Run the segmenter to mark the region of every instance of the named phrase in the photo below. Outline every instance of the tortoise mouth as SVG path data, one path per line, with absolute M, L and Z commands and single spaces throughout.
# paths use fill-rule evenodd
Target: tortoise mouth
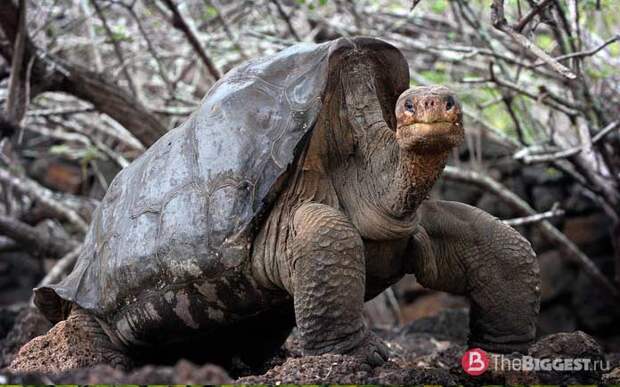
M 416 122 L 402 125 L 398 126 L 397 131 L 402 131 L 406 133 L 418 133 L 421 135 L 432 135 L 449 134 L 455 129 L 453 128 L 457 125 L 453 122 L 447 121 L 440 121 L 436 122 Z
M 397 128 L 396 135 L 399 145 L 404 149 L 427 148 L 443 148 L 448 149 L 458 145 L 464 137 L 463 128 L 460 122 L 440 121 L 436 122 L 416 122 L 398 126 Z

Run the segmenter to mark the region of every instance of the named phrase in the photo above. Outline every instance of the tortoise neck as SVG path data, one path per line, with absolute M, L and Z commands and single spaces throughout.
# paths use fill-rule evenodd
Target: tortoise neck
M 430 191 L 445 167 L 449 154 L 449 150 L 425 153 L 420 153 L 413 150 L 403 150 L 396 144 L 392 146 L 391 152 L 397 154 L 398 161 L 396 169 L 393 175 L 393 182 L 388 187 L 381 201 L 386 211 L 392 216 L 398 219 L 411 217 L 415 212 L 419 206 L 427 197 Z

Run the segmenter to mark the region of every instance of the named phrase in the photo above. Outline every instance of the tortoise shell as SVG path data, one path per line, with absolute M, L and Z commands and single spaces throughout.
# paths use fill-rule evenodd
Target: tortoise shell
M 272 55 L 252 60 L 230 71 L 211 88 L 196 112 L 180 126 L 170 131 L 115 177 L 95 214 L 85 239 L 82 252 L 72 272 L 60 283 L 35 289 L 35 303 L 51 321 L 64 319 L 63 305 L 73 302 L 104 320 L 115 320 L 114 314 L 128 305 L 143 302 L 154 294 L 165 295 L 192 284 L 216 283 L 224 272 L 238 270 L 250 260 L 252 243 L 260 223 L 284 185 L 290 168 L 306 144 L 320 111 L 332 60 L 338 55 L 351 50 L 363 50 L 383 64 L 395 91 L 393 101 L 409 84 L 407 63 L 398 50 L 385 42 L 370 38 L 343 38 L 320 44 L 298 44 Z M 169 316 L 159 310 L 151 320 Z

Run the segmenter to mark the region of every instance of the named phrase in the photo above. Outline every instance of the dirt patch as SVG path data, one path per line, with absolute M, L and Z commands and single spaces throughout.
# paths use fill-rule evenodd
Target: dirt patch
M 530 347 L 529 354 L 535 358 L 544 359 L 586 359 L 593 364 L 597 363 L 604 366 L 604 355 L 601 347 L 597 341 L 592 337 L 581 331 L 575 332 L 554 334 L 543 338 Z M 555 371 L 538 372 L 541 383 L 567 384 L 578 383 L 599 383 L 603 372 L 601 368 L 596 369 L 568 371 L 559 372 Z
M 116 384 L 186 384 L 221 384 L 232 383 L 226 371 L 215 365 L 198 366 L 182 359 L 173 367 L 154 366 L 150 365 L 135 369 L 129 373 L 124 372 L 106 365 L 98 365 L 93 367 L 74 370 L 54 375 L 34 373 L 8 376 L 5 383 L 31 384 L 96 384 L 102 382 Z
M 418 384 L 423 382 L 434 384 L 454 384 L 456 380 L 446 370 L 438 369 L 416 369 L 404 368 L 395 361 L 390 361 L 380 367 L 373 369 L 359 360 L 350 356 L 326 354 L 321 356 L 311 356 L 300 358 L 290 358 L 283 364 L 273 368 L 263 375 L 246 377 L 238 379 L 234 383 L 247 384 L 341 384 Z
M 105 363 L 99 352 L 94 350 L 89 344 L 88 335 L 70 320 L 58 322 L 46 335 L 36 337 L 21 348 L 13 361 L 9 366 L 9 371 L 24 373 L 40 372 L 57 373 L 72 369 L 77 369 Z
M 0 376 L 0 382 L 24 384 L 78 383 L 82 384 L 111 383 L 150 384 L 156 383 L 209 384 L 234 383 L 257 384 L 430 384 L 536 384 L 562 381 L 568 383 L 594 383 L 618 380 L 618 369 L 608 373 L 568 372 L 556 373 L 512 371 L 490 368 L 481 376 L 473 377 L 466 374 L 461 367 L 461 358 L 465 350 L 467 311 L 451 309 L 431 318 L 418 320 L 398 329 L 376 332 L 387 341 L 391 354 L 390 361 L 378 368 L 372 368 L 351 356 L 331 354 L 303 357 L 298 335 L 294 332 L 276 356 L 261 366 L 252 369 L 238 360 L 228 371 L 214 365 L 196 365 L 182 359 L 174 366 L 148 365 L 126 372 L 103 365 L 90 366 L 101 361 L 96 355 L 88 356 L 88 348 L 79 347 L 83 332 L 68 321 L 57 324 L 46 336 L 36 338 L 20 350 L 27 352 L 12 366 L 25 374 Z M 586 358 L 599 361 L 605 358 L 601 347 L 593 338 L 581 332 L 553 334 L 540 340 L 530 348 L 530 355 L 539 358 Z M 43 368 L 57 372 L 43 374 L 34 372 Z M 17 323 L 13 330 L 25 331 Z M 618 367 L 617 361 L 612 361 L 611 368 Z M 520 353 L 502 356 L 521 357 Z M 31 314 L 30 319 L 37 321 Z
M 273 368 L 263 375 L 240 378 L 236 382 L 242 384 L 261 384 L 265 383 L 284 384 L 310 384 L 331 383 L 354 384 L 364 383 L 368 378 L 371 371 L 369 367 L 362 364 L 359 360 L 349 356 L 327 354 L 327 355 L 288 359 L 284 364 Z
M 602 376 L 602 383 L 605 384 L 620 384 L 620 367 L 614 369 L 610 372 Z

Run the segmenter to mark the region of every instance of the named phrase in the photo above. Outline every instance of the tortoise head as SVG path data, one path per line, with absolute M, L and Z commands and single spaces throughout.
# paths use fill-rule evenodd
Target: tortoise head
M 444 86 L 425 86 L 411 88 L 402 93 L 397 102 L 395 110 L 397 121 L 396 137 L 400 148 L 407 151 L 428 152 L 445 151 L 459 145 L 465 136 L 462 121 L 462 112 L 460 104 L 452 91 Z

